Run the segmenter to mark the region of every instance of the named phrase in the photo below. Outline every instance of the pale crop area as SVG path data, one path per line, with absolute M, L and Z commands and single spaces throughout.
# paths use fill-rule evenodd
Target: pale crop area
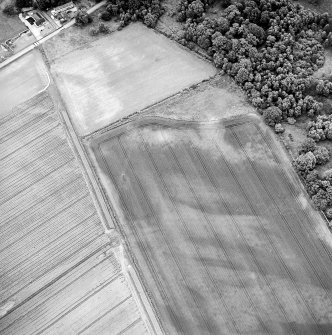
M 108 197 L 119 215 L 119 225 L 136 260 L 161 319 L 165 332 L 172 334 L 328 334 L 332 312 L 332 273 L 329 265 L 332 259 L 332 247 L 317 235 L 316 226 L 323 227 L 325 223 L 309 203 L 283 151 L 267 129 L 257 121 L 257 117 L 247 116 L 228 121 L 206 122 L 184 122 L 151 117 L 129 122 L 92 140 L 90 153 Z
M 49 79 L 45 65 L 42 58 L 41 54 L 36 51 L 33 51 L 17 60 L 10 65 L 3 68 L 0 73 L 0 99 L 1 103 L 0 110 L 0 116 L 6 113 L 19 104 L 31 98 L 46 88 L 49 83 Z
M 51 67 L 62 95 L 68 108 L 69 113 L 80 135 L 85 135 L 102 128 L 117 120 L 139 111 L 193 84 L 197 83 L 214 75 L 216 71 L 211 64 L 186 51 L 174 42 L 140 24 L 133 24 L 120 31 L 91 43 L 68 54 L 54 61 Z

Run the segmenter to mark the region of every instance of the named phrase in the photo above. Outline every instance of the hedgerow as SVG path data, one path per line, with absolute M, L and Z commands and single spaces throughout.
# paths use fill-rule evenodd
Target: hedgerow
M 307 138 L 302 144 L 299 149 L 299 155 L 294 161 L 294 166 L 303 179 L 308 192 L 317 208 L 321 210 L 325 211 L 327 217 L 331 219 L 332 209 L 332 171 L 330 171 L 322 177 L 320 177 L 318 171 L 315 169 L 317 165 L 322 165 L 327 163 L 330 158 L 330 152 L 325 146 L 318 146 L 312 138 Z

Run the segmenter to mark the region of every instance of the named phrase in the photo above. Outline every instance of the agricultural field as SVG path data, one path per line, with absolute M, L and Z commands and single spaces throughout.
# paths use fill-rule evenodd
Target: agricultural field
M 10 17 L 4 14 L 2 11 L 5 5 L 11 1 L 12 0 L 8 1 L 4 1 L 0 3 L 0 43 L 4 42 L 8 39 L 13 37 L 17 35 L 21 32 L 27 29 L 26 27 L 21 21 L 17 15 Z
M 187 52 L 175 43 L 140 24 L 132 24 L 121 31 L 96 41 L 84 47 L 69 53 L 51 63 L 51 68 L 70 115 L 80 135 L 86 135 L 106 126 L 115 121 L 138 111 L 165 98 L 214 75 L 216 71 L 212 65 Z
M 283 150 L 257 116 L 249 115 L 213 122 L 178 121 L 155 117 L 143 117 L 93 137 L 87 148 L 102 184 L 119 217 L 119 228 L 126 239 L 135 261 L 161 319 L 165 332 L 171 334 L 330 334 L 332 311 L 332 242 L 326 226 L 318 213 L 313 210 Z
M 49 83 L 49 79 L 46 67 L 40 54 L 38 51 L 33 51 L 20 58 L 10 65 L 1 69 L 0 82 L 0 92 L 1 102 L 0 117 L 8 112 L 17 105 L 31 98 L 46 88 Z
M 59 102 L 54 102 L 50 95 L 50 88 L 38 94 L 45 74 L 37 53 L 33 53 L 0 70 L 0 99 L 2 103 L 0 117 L 0 264 L 0 333 L 4 335 L 53 334 L 147 334 L 155 321 L 147 320 L 146 312 L 141 307 L 143 297 L 138 295 L 139 286 L 133 286 L 134 279 L 129 280 L 128 269 L 119 239 L 114 231 L 105 232 L 79 163 L 70 145 L 59 115 Z M 31 74 L 21 85 L 17 79 L 22 78 L 21 72 Z M 14 91 L 17 104 L 28 97 L 26 101 L 8 110 L 14 103 Z M 28 71 L 28 64 L 35 70 Z M 131 279 L 136 277 L 131 272 Z M 144 308 L 150 307 L 144 303 Z

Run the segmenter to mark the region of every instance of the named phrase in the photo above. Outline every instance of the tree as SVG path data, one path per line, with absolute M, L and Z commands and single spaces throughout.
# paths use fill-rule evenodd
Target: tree
M 3 12 L 3 13 L 7 15 L 7 16 L 11 16 L 19 14 L 18 13 L 18 11 L 14 4 L 15 3 L 9 3 L 4 7 Z
M 21 9 L 22 8 L 27 7 L 31 7 L 32 5 L 32 0 L 16 0 L 15 4 L 17 8 Z
M 247 69 L 243 67 L 241 67 L 238 72 L 236 76 L 235 77 L 236 82 L 239 82 L 237 83 L 243 84 L 249 80 L 249 73 Z
M 100 15 L 100 18 L 105 21 L 110 21 L 112 17 L 112 14 L 108 11 L 107 10 L 103 11 Z
M 201 17 L 205 10 L 204 11 L 204 6 L 202 2 L 199 0 L 194 0 L 194 1 L 190 3 L 186 12 L 187 19 L 188 18 L 197 18 Z
M 328 219 L 332 219 L 332 208 L 331 207 L 325 210 L 327 211 L 325 212 L 326 216 Z
M 281 121 L 282 117 L 282 112 L 278 107 L 272 106 L 263 111 L 263 117 L 267 125 L 274 127 L 276 123 L 278 123 Z
M 35 4 L 36 3 L 38 8 L 41 10 L 45 11 L 46 10 L 52 6 L 51 0 L 35 0 Z
M 312 196 L 312 199 L 314 204 L 317 208 L 321 210 L 325 210 L 326 209 L 328 205 L 328 201 L 326 195 L 326 191 L 320 189 L 316 194 Z
M 222 32 L 220 33 L 224 34 L 229 30 L 230 26 L 230 24 L 226 17 L 221 17 L 216 20 L 217 27 L 217 31 Z
M 321 165 L 325 164 L 329 161 L 330 157 L 330 155 L 329 151 L 326 147 L 322 146 L 317 146 L 313 152 L 314 155 L 316 159 L 316 164 Z
M 310 151 L 313 152 L 316 148 L 317 146 L 315 141 L 311 138 L 307 138 L 300 146 L 299 150 L 299 154 L 301 154 L 306 153 Z
M 301 172 L 308 172 L 313 169 L 316 165 L 316 159 L 313 153 L 311 152 L 307 152 L 306 154 L 302 154 L 297 157 L 294 161 L 294 165 L 297 170 Z
M 157 18 L 152 14 L 151 13 L 147 13 L 147 15 L 145 15 L 144 20 L 144 24 L 148 27 L 152 27 L 152 28 L 156 26 L 157 20 Z
M 81 9 L 79 10 L 78 10 L 75 17 L 76 21 L 76 25 L 81 27 L 86 25 L 92 22 L 92 18 L 91 17 L 87 12 L 86 10 Z

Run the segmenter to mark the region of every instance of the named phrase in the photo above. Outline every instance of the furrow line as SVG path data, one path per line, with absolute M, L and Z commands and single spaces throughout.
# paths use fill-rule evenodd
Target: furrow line
M 58 193 L 63 192 L 67 187 L 71 187 L 69 189 L 72 187 L 74 188 L 73 192 L 74 194 L 77 190 L 75 188 L 76 185 L 72 185 L 78 181 L 78 182 L 82 182 L 82 177 L 80 176 L 76 176 L 76 178 L 70 181 L 71 180 L 62 180 L 65 182 L 64 185 L 60 185 L 61 187 L 54 189 L 48 189 L 54 191 L 48 194 L 47 194 L 41 198 L 39 203 L 35 204 L 33 204 L 19 213 L 15 213 L 13 216 L 6 219 L 3 219 L 4 216 L 2 217 L 3 221 L 1 222 L 0 220 L 0 227 L 5 224 L 7 224 L 12 221 L 17 219 L 24 214 L 25 214 L 35 206 L 45 206 L 44 202 L 49 202 L 53 204 L 53 199 L 52 197 L 56 196 Z M 83 189 L 83 185 L 80 185 L 81 187 Z
M 124 332 L 126 332 L 137 324 L 143 319 L 139 318 L 138 318 L 124 329 L 115 335 L 121 335 L 126 333 Z
M 185 231 L 195 250 L 202 263 L 206 273 L 214 288 L 218 294 L 221 299 L 222 304 L 224 309 L 229 316 L 232 322 L 234 330 L 238 333 L 240 333 L 237 327 L 233 317 L 230 311 L 224 302 L 218 286 L 208 270 L 206 263 L 204 261 L 202 256 L 197 245 L 193 239 L 187 226 L 177 206 L 174 202 L 171 195 L 169 190 L 159 170 L 151 153 L 146 146 L 144 139 L 140 133 L 141 139 L 144 144 L 148 154 L 160 179 L 177 214 Z M 197 308 L 200 312 L 203 320 L 205 319 L 200 310 L 199 305 L 195 300 Z M 173 159 L 178 163 L 174 154 L 169 145 L 167 145 L 173 155 Z M 209 327 L 206 328 L 213 332 L 213 330 Z M 207 323 L 207 321 L 204 322 Z
M 131 298 L 133 297 L 130 295 L 128 296 L 117 304 L 105 312 L 96 319 L 91 323 L 87 326 L 85 327 L 76 334 L 79 335 L 83 333 L 90 328 L 95 324 L 98 322 L 107 315 L 112 312 L 122 304 Z M 139 318 L 138 320 L 140 320 Z
M 249 156 L 242 144 L 236 133 L 232 131 L 240 146 L 247 159 L 252 167 L 254 172 L 257 177 L 272 201 L 273 201 L 275 209 L 277 210 L 286 226 L 288 230 L 291 234 L 302 254 L 305 258 L 310 266 L 311 267 L 306 267 L 308 271 L 312 270 L 313 273 L 320 284 L 324 289 L 327 293 L 329 291 L 329 287 L 326 286 L 326 282 L 330 282 L 330 278 L 326 275 L 330 272 L 324 267 L 320 266 L 319 262 L 313 262 L 310 257 L 307 253 L 302 244 L 299 238 L 301 238 L 305 244 L 309 244 L 312 248 L 312 244 L 310 239 L 303 238 L 303 235 L 300 230 L 296 232 L 289 223 L 287 219 L 282 212 L 279 207 L 273 196 L 266 185 L 264 181 L 261 177 L 259 173 L 258 169 L 255 163 Z M 323 281 L 316 268 L 314 264 L 318 264 L 320 272 L 324 274 L 325 281 Z M 295 222 L 297 221 L 296 217 L 292 214 L 292 218 Z M 332 298 L 329 294 L 329 298 L 332 305 Z M 264 169 L 262 172 L 265 175 Z
M 17 136 L 20 136 L 23 131 L 27 131 L 30 127 L 38 126 L 38 124 L 42 122 L 44 119 L 48 117 L 48 114 L 40 114 L 34 113 L 33 115 L 25 113 L 23 114 L 26 115 L 34 116 L 36 117 L 32 119 L 23 123 L 21 119 L 22 125 L 13 129 L 11 129 L 7 127 L 2 126 L 2 127 L 1 131 L 3 136 L 6 132 L 7 129 L 7 133 L 6 135 L 1 137 L 0 140 L 0 144 L 2 144 L 12 139 Z M 13 128 L 18 125 L 17 124 L 17 119 L 15 119 L 15 124 L 14 122 Z
M 47 222 L 53 221 L 55 219 L 60 216 L 64 213 L 70 208 L 75 208 L 76 205 L 84 199 L 88 199 L 88 194 L 84 194 L 84 195 L 78 198 L 73 198 L 68 202 L 64 208 L 62 208 L 55 213 L 49 217 L 45 218 L 46 217 L 42 217 L 36 222 L 34 222 L 34 225 L 29 227 L 29 230 L 21 232 L 21 230 L 15 233 L 17 231 L 17 227 L 14 229 L 9 229 L 7 224 L 1 232 L 1 236 L 9 235 L 5 240 L 7 244 L 12 238 L 12 241 L 8 244 L 1 248 L 0 249 L 0 254 L 5 250 L 9 248 L 19 241 L 22 236 L 27 237 L 38 230 L 41 226 Z M 14 235 L 15 239 L 13 239 Z
M 60 281 L 70 273 L 72 274 L 81 264 L 90 261 L 92 256 L 100 252 L 104 247 L 99 249 L 92 255 L 90 255 L 82 260 L 79 264 L 73 268 L 71 268 L 63 273 L 40 290 L 33 294 L 26 300 L 15 306 L 7 315 L 15 313 L 15 310 L 24 305 L 24 308 L 28 303 L 28 309 L 23 313 L 19 311 L 19 318 L 15 318 L 15 315 L 13 321 L 8 323 L 5 328 L 0 329 L 1 332 L 3 332 L 15 324 L 17 324 L 22 320 L 29 314 L 35 310 L 39 308 L 48 300 L 52 300 L 52 298 L 55 298 L 77 281 L 83 278 L 91 271 L 99 266 L 110 258 L 105 258 L 99 262 L 88 268 L 78 276 L 67 282 L 64 286 L 60 286 L 60 289 L 56 291 L 49 295 L 43 296 L 44 291 L 49 287 L 56 284 Z M 38 295 L 42 296 L 42 299 L 38 299 L 39 304 L 34 304 L 32 299 Z M 120 271 L 117 271 L 112 275 L 114 276 Z M 33 308 L 29 309 L 30 305 Z
M 27 161 L 28 160 L 17 160 L 13 162 L 13 164 L 6 162 L 4 164 L 0 164 L 0 172 L 1 170 L 0 182 L 5 179 L 9 178 L 14 174 L 20 172 L 21 170 L 26 168 L 30 166 L 30 164 L 37 162 L 40 164 L 38 161 L 43 157 L 48 155 L 58 150 L 59 146 L 61 148 L 65 146 L 67 147 L 67 143 L 64 141 L 60 141 L 59 143 L 58 139 L 46 137 L 44 142 L 50 141 L 52 144 L 52 140 L 56 146 L 48 148 L 47 147 L 46 151 L 44 146 L 39 150 L 36 152 L 32 152 L 26 148 L 26 152 L 29 153 L 29 157 L 33 157 L 34 158 Z M 8 171 L 10 173 L 6 174 L 5 173 L 3 173 Z M 10 167 L 9 169 L 5 169 L 6 167 Z M 37 153 L 40 155 L 35 155 Z
M 113 278 L 111 278 L 105 282 L 92 292 L 88 294 L 82 299 L 74 304 L 76 305 L 72 306 L 65 311 L 63 311 L 62 315 L 55 318 L 50 324 L 45 327 L 34 333 L 35 335 L 39 335 L 43 333 L 48 329 L 57 323 L 57 322 L 70 313 L 85 302 L 89 300 L 92 296 L 99 292 L 111 284 L 122 276 L 123 276 L 121 272 L 118 275 Z
M 216 182 L 212 176 L 211 168 L 209 166 L 209 172 L 205 163 L 207 160 L 203 159 L 200 153 L 194 148 L 195 153 L 209 180 L 215 191 L 218 195 L 219 199 L 223 204 L 227 211 L 237 232 L 241 237 L 245 245 L 247 250 L 251 257 L 251 260 L 255 265 L 259 271 L 257 273 L 265 273 L 261 265 L 256 258 L 253 251 L 248 242 L 245 236 L 240 228 L 239 223 L 234 217 L 231 213 L 231 211 L 227 202 L 221 194 L 217 186 L 216 187 Z M 270 294 L 277 303 L 278 307 L 288 324 L 291 325 L 291 321 L 290 321 L 284 308 L 279 298 L 275 293 L 266 277 L 259 275 L 262 281 L 264 281 L 269 290 Z M 220 247 L 224 252 L 228 260 L 231 264 L 230 258 L 231 259 L 219 238 L 218 239 L 218 243 Z M 255 305 L 250 298 L 250 295 L 241 279 L 242 284 L 245 290 L 247 296 L 251 301 L 251 304 Z M 241 274 L 239 275 L 234 265 L 233 270 L 237 273 L 237 277 L 241 278 Z M 295 330 L 292 326 L 293 330 L 293 333 L 296 334 Z M 255 307 L 256 312 L 258 312 Z
M 44 176 L 34 181 L 33 182 L 34 185 L 46 179 L 51 175 L 54 173 L 58 172 L 61 168 L 73 161 L 74 161 L 74 157 L 71 157 L 70 160 L 66 161 L 65 162 L 60 164 L 57 168 L 49 172 Z M 21 190 L 15 193 L 8 198 L 4 201 L 0 203 L 0 206 L 4 205 L 6 203 L 14 198 L 19 194 L 25 191 L 31 187 L 31 185 L 27 185 L 29 186 L 26 186 Z
M 49 246 L 44 244 L 60 232 L 65 233 L 70 231 L 69 228 L 80 222 L 82 225 L 87 217 L 95 214 L 93 205 L 82 207 L 82 205 L 73 208 L 77 212 L 69 211 L 65 212 L 58 218 L 59 220 L 53 220 L 44 221 L 44 225 L 40 225 L 41 228 L 36 231 L 28 233 L 20 237 L 16 244 L 15 242 L 4 248 L 0 254 L 0 258 L 3 259 L 2 267 L 4 268 L 9 265 L 13 265 L 21 259 L 26 260 L 26 256 L 38 250 L 40 250 Z M 45 237 L 40 240 L 39 236 Z
M 58 242 L 61 244 L 65 245 L 71 237 L 69 234 L 76 230 L 77 228 L 85 223 L 95 215 L 95 213 L 91 213 L 88 217 L 81 221 L 77 223 L 67 231 L 63 232 L 53 240 L 49 242 L 43 247 L 43 251 L 44 251 L 51 248 L 48 247 L 53 246 L 54 249 L 55 247 L 55 243 Z M 20 266 L 25 262 L 28 267 L 30 264 L 29 260 L 34 259 L 34 256 L 39 255 L 40 257 L 40 249 L 38 249 L 31 253 L 23 254 L 23 258 L 27 255 L 29 256 L 28 257 L 21 260 L 16 264 L 15 265 L 11 264 L 15 259 L 10 259 L 9 261 L 9 265 L 15 266 L 14 268 L 4 272 L 2 271 L 0 275 L 0 279 L 6 276 L 9 277 L 9 274 L 14 270 L 16 270 L 16 268 L 20 268 L 20 271 L 23 271 L 23 267 Z M 62 238 L 68 234 L 67 239 L 67 240 Z M 23 253 L 18 253 L 18 256 L 22 256 L 22 254 Z M 34 249 L 35 247 L 33 244 L 32 248 Z M 23 244 L 22 249 L 24 249 L 24 245 Z M 60 250 L 63 252 L 64 250 L 65 249 Z M 58 253 L 59 256 L 62 253 Z
M 186 231 L 188 236 L 195 248 L 197 253 L 200 258 L 204 268 L 214 288 L 218 294 L 221 301 L 227 313 L 232 321 L 233 326 L 237 333 L 240 333 L 235 321 L 227 305 L 223 299 L 223 295 L 215 281 L 213 277 L 210 273 L 207 265 L 199 251 L 199 249 L 193 238 L 190 235 L 189 230 L 186 226 Z M 205 220 L 210 228 L 211 230 L 211 223 L 206 216 L 203 209 L 201 204 L 198 199 L 196 194 L 193 189 L 182 167 L 171 146 L 168 142 L 166 146 L 171 153 L 172 156 L 188 187 L 191 193 L 194 197 L 197 204 L 200 208 L 200 210 Z M 259 317 L 258 319 L 265 330 L 270 333 L 263 322 Z M 180 220 L 184 222 L 183 218 Z M 174 202 L 174 206 L 176 206 L 175 204 Z M 178 213 L 178 208 L 177 211 Z
M 284 171 L 281 163 L 279 159 L 276 155 L 273 149 L 269 140 L 263 133 L 259 127 L 255 124 L 254 124 L 256 128 L 257 129 L 270 150 L 270 151 L 273 156 L 275 161 L 280 168 L 280 172 L 288 190 L 293 196 L 295 201 L 297 202 L 301 209 L 301 205 L 298 198 L 294 192 L 294 190 L 292 189 L 287 181 L 287 177 Z M 328 248 L 324 242 L 320 240 L 319 244 L 324 251 L 328 256 L 331 261 L 332 261 L 332 251 Z M 311 221 L 309 217 L 307 212 L 305 210 L 303 211 L 302 211 L 306 219 L 306 221 L 307 225 L 304 225 L 306 231 L 310 236 L 311 232 L 308 228 L 309 227 L 308 223 Z M 317 243 L 313 245 L 317 248 Z M 322 252 L 318 250 L 318 254 Z
M 122 145 L 120 138 L 118 138 L 119 147 L 120 147 L 123 153 L 123 154 L 129 165 L 133 175 L 140 190 L 144 198 L 145 202 L 153 215 L 154 219 L 158 226 L 159 230 L 160 231 L 164 241 L 175 263 L 178 268 L 182 278 L 184 282 L 188 285 L 185 275 L 183 272 L 179 263 L 179 261 L 165 235 L 165 233 L 162 228 L 159 220 L 154 210 L 153 209 L 151 204 L 137 176 L 134 171 L 133 167 L 129 158 Z M 182 329 L 181 321 L 180 323 L 177 318 L 177 317 L 172 320 L 178 325 L 176 326 L 181 328 Z M 192 296 L 193 299 L 198 309 L 199 304 L 198 303 L 196 299 Z M 202 317 L 204 323 L 208 323 L 207 322 L 202 315 Z
M 150 257 L 148 253 L 152 254 L 151 248 L 143 242 L 143 240 L 138 232 L 135 225 L 135 221 L 130 210 L 127 205 L 120 188 L 103 153 L 99 145 L 98 147 L 99 155 L 116 190 L 123 207 L 130 220 L 131 231 L 132 231 L 135 237 L 136 241 L 138 241 L 139 247 L 142 253 L 150 271 L 153 278 L 157 286 L 159 291 L 167 305 L 170 305 L 170 300 L 168 296 L 161 280 L 151 261 Z M 140 269 L 137 261 L 135 256 L 131 251 L 131 256 L 135 262 L 135 266 L 141 275 L 142 278 L 144 278 Z M 181 323 L 177 319 L 177 317 L 173 312 L 171 316 L 180 329 L 182 329 Z M 120 226 L 119 228 L 122 234 L 128 240 L 127 236 L 123 229 Z
M 21 146 L 12 150 L 8 150 L 8 153 L 5 155 L 0 157 L 1 160 L 3 160 L 17 152 L 19 150 L 23 148 L 40 138 L 44 136 L 55 129 L 56 128 L 57 128 L 60 126 L 57 124 L 53 125 L 50 129 L 48 129 L 42 133 L 37 136 L 32 136 L 32 139 L 25 143 Z
M 33 103 L 29 100 L 21 104 L 13 109 L 12 112 L 2 117 L 0 117 L 0 127 L 1 127 L 5 124 L 18 117 L 22 114 L 31 112 L 35 113 L 36 109 L 38 114 L 39 113 L 44 113 L 45 107 L 46 106 L 50 106 L 45 108 L 48 110 L 52 109 L 53 105 L 52 101 L 51 100 L 48 96 L 44 96 L 40 95 L 36 97 L 35 102 Z
M 24 191 L 36 183 L 47 177 L 59 168 L 60 168 L 75 159 L 67 146 L 63 146 L 62 149 L 58 155 L 45 156 L 44 159 L 39 159 L 36 164 L 29 163 L 31 164 L 25 169 L 24 173 L 13 174 L 11 178 L 7 178 L 0 182 L 0 190 L 6 190 L 2 196 L 5 198 L 9 197 L 9 199 Z M 4 202 L 0 203 L 0 207 L 1 206 Z
M 76 258 L 78 254 L 83 251 L 83 255 L 79 257 L 85 258 L 93 252 L 91 250 L 90 254 L 86 254 L 87 250 L 91 245 L 98 244 L 93 249 L 96 250 L 103 247 L 107 244 L 105 239 L 102 246 L 99 240 L 103 240 L 104 234 L 101 234 L 86 243 L 81 243 L 81 246 L 72 253 L 67 256 L 63 259 L 61 259 L 45 272 L 39 271 L 36 277 L 33 278 L 33 281 L 36 282 L 41 279 L 48 274 L 53 271 L 58 267 L 64 264 L 70 264 L 75 256 Z M 31 283 L 31 277 L 30 280 L 20 287 L 14 292 L 4 297 L 0 297 L 0 301 L 9 300 L 13 298 L 18 294 L 27 288 Z M 11 286 L 5 291 L 8 292 L 12 291 L 14 286 L 18 283 L 25 281 L 26 277 L 30 278 L 28 275 L 23 278 L 20 271 L 20 277 L 15 282 L 11 280 Z M 81 260 L 76 260 L 77 264 L 79 264 Z M 42 269 L 45 270 L 45 263 Z
M 231 213 L 229 206 L 216 185 L 216 182 L 212 176 L 212 173 L 208 171 L 206 164 L 207 160 L 202 158 L 201 154 L 197 151 L 196 147 L 191 149 L 195 152 L 195 159 L 190 151 L 189 154 L 192 157 L 193 161 L 199 161 L 202 167 L 212 186 L 217 194 L 219 199 L 223 205 L 232 221 L 237 232 L 241 237 L 244 243 L 249 254 L 251 255 L 252 261 L 256 266 L 259 271 L 258 273 L 264 273 L 261 265 L 254 256 L 254 254 L 249 245 L 237 221 Z M 245 292 L 246 297 L 255 311 L 258 316 L 259 312 L 248 291 L 241 277 L 243 277 L 238 272 L 229 255 L 226 248 L 224 246 L 217 233 L 211 223 L 211 228 L 220 248 L 223 252 L 227 259 L 230 265 L 232 263 L 232 269 L 235 273 L 241 284 Z M 265 282 L 266 286 L 269 288 L 269 291 L 276 302 L 286 321 L 291 324 L 283 307 L 279 299 L 273 292 L 273 290 L 268 280 L 264 276 L 260 276 L 261 280 Z M 208 169 L 211 171 L 211 168 Z
M 280 254 L 278 250 L 275 246 L 273 242 L 267 233 L 263 230 L 266 237 L 274 251 L 279 261 L 282 265 L 287 275 L 291 280 L 294 289 L 298 294 L 309 312 L 316 326 L 319 323 L 316 317 L 308 303 L 300 290 L 296 284 L 296 281 L 293 275 L 288 267 L 285 263 Z M 263 227 L 263 225 L 258 216 L 257 213 L 247 195 L 246 196 L 247 200 L 256 216 L 260 223 L 261 227 Z M 230 171 L 234 177 L 243 192 L 244 192 L 244 189 L 243 189 L 241 184 L 239 183 L 235 173 L 234 172 L 230 166 Z M 226 162 L 227 166 L 229 166 L 225 158 L 223 156 L 223 160 Z M 217 145 L 222 155 L 223 155 L 220 148 L 218 144 Z M 321 334 L 320 330 L 318 329 L 317 328 L 318 332 L 317 334 Z

